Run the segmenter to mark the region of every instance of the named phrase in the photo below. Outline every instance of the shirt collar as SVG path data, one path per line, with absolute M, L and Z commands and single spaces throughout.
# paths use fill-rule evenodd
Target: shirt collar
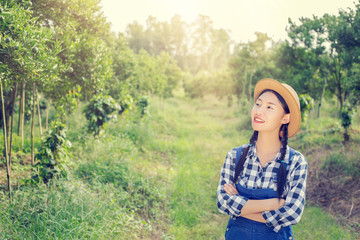
M 254 157 L 252 156 L 257 156 L 256 149 L 256 141 L 255 143 L 251 145 L 249 151 L 247 155 L 247 158 Z M 284 162 L 285 164 L 289 164 L 289 154 L 290 150 L 288 144 L 286 148 L 286 153 L 284 158 Z M 280 159 L 279 159 L 281 154 L 280 151 L 279 151 L 276 156 L 276 161 L 280 161 Z

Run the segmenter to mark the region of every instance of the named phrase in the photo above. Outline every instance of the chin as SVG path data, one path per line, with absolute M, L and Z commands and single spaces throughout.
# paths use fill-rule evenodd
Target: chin
M 260 128 L 255 125 L 254 127 L 254 123 L 252 123 L 252 129 L 255 131 L 260 131 Z

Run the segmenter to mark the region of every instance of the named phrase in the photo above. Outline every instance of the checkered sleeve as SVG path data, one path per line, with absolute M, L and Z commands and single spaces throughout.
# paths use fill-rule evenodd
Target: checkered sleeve
M 294 166 L 290 172 L 289 185 L 289 189 L 285 197 L 285 205 L 277 210 L 271 211 L 264 211 L 262 215 L 266 221 L 267 226 L 273 227 L 275 232 L 277 232 L 283 227 L 296 224 L 300 221 L 303 212 L 305 201 L 306 180 L 307 172 L 307 163 L 305 158 L 302 154 L 298 153 L 294 155 L 293 162 L 295 162 Z
M 239 194 L 234 195 L 230 195 L 225 192 L 224 188 L 224 184 L 234 184 L 235 161 L 236 153 L 236 149 L 232 149 L 227 155 L 223 166 L 221 172 L 219 184 L 217 190 L 217 206 L 220 212 L 224 213 L 231 216 L 240 216 L 242 207 L 244 206 L 248 199 L 239 195 Z

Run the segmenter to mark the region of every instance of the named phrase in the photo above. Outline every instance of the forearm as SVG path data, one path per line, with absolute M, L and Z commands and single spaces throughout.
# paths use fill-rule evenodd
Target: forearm
M 282 201 L 276 198 L 270 198 L 272 199 L 253 200 L 248 200 L 241 210 L 241 215 L 246 215 L 256 213 L 260 213 L 265 211 L 269 211 L 279 209 L 284 203 L 284 201 Z
M 241 215 L 242 217 L 255 221 L 259 222 L 266 223 L 266 221 L 262 215 L 262 213 L 260 212 L 258 213 L 253 213 L 245 215 Z

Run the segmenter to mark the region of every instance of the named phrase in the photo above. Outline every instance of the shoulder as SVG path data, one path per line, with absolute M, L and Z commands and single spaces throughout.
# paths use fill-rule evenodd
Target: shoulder
M 228 151 L 228 152 L 226 156 L 226 160 L 231 162 L 234 163 L 235 163 L 237 153 L 239 154 L 243 151 L 245 150 L 248 145 L 249 144 L 245 144 L 237 147 L 235 147 Z
M 304 155 L 300 152 L 290 147 L 289 146 L 289 150 L 292 151 L 292 155 L 290 161 L 291 161 L 291 165 L 295 167 L 296 168 L 300 166 L 307 166 L 307 161 Z
M 228 155 L 230 155 L 234 158 L 236 157 L 236 153 L 238 152 L 241 153 L 245 148 L 246 150 L 246 147 L 250 144 L 246 144 L 236 147 L 232 148 L 228 153 Z

